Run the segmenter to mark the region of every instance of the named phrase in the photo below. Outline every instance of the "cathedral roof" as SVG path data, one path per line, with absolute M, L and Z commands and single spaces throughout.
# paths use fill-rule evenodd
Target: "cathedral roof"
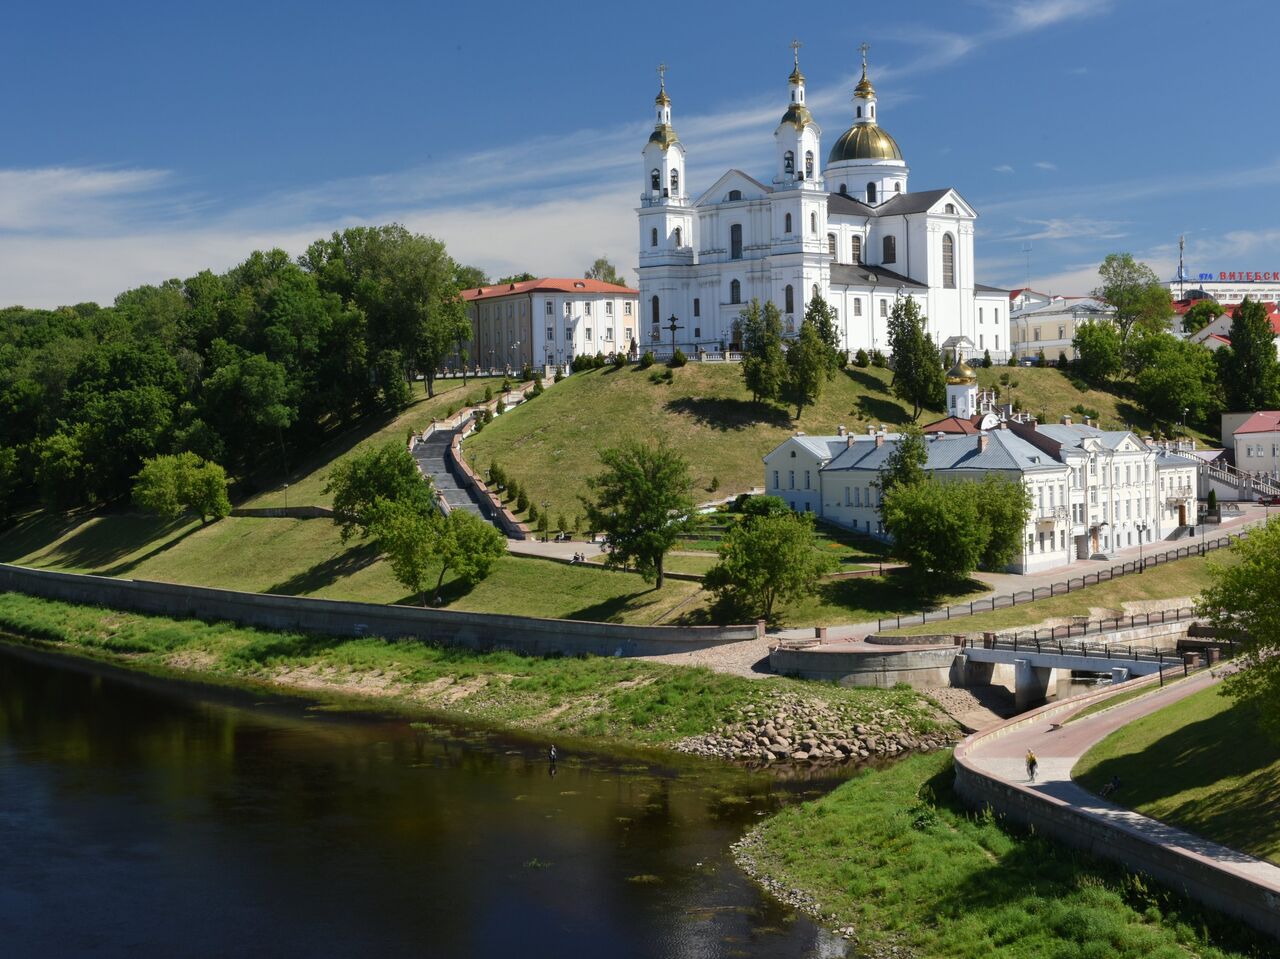
M 469 301 L 512 295 L 535 293 L 567 293 L 579 295 L 600 294 L 613 294 L 619 296 L 637 296 L 639 291 L 625 286 L 587 278 L 540 278 L 529 281 L 488 285 L 482 287 L 466 289 L 460 292 L 463 299 Z
M 873 123 L 856 123 L 843 134 L 832 147 L 827 160 L 829 166 L 843 161 L 880 159 L 885 160 L 903 160 L 902 153 L 894 138 L 881 127 Z
M 949 188 L 936 190 L 901 193 L 893 193 L 887 200 L 875 206 L 869 205 L 848 195 L 835 192 L 828 194 L 828 212 L 835 214 L 848 214 L 875 217 L 927 212 L 944 196 L 953 191 Z
M 972 385 L 977 383 L 977 376 L 973 369 L 962 361 L 958 361 L 946 374 L 946 382 L 950 385 Z
M 875 286 L 887 289 L 903 288 L 908 289 L 927 289 L 927 285 L 905 276 L 883 268 L 856 264 L 847 264 L 833 263 L 829 266 L 832 285 L 865 287 Z

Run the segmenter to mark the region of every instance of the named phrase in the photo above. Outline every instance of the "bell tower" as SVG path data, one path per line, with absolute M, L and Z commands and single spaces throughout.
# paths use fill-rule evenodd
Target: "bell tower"
M 799 50 L 802 44 L 796 39 L 791 45 L 793 52 L 793 69 L 788 78 L 789 104 L 775 132 L 777 164 L 774 182 L 786 189 L 802 183 L 811 184 L 819 190 L 822 185 L 821 156 L 820 144 L 821 130 L 806 105 L 805 78 L 799 67 Z

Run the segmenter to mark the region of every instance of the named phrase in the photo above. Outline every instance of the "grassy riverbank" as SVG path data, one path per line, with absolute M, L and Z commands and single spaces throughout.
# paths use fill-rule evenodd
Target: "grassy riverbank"
M 1029 959 L 1045 957 L 1106 957 L 1110 959 L 1174 959 L 1263 955 L 1259 941 L 1225 921 L 1201 914 L 1142 879 L 1034 835 L 1006 829 L 992 816 L 968 812 L 954 796 L 950 752 L 912 756 L 887 768 L 869 771 L 818 800 L 784 810 L 755 830 L 738 847 L 740 863 L 786 899 L 790 890 L 805 890 L 799 898 L 827 925 L 852 929 L 863 950 L 871 955 Z
M 1124 726 L 1090 749 L 1072 772 L 1085 787 L 1097 790 L 1115 775 L 1122 784 L 1114 799 L 1142 813 L 1280 865 L 1280 819 L 1274 809 L 1280 787 L 1280 745 L 1263 735 L 1248 711 L 1214 685 Z
M 553 734 L 621 741 L 634 745 L 670 746 L 690 737 L 722 732 L 747 709 L 770 710 L 784 700 L 815 711 L 836 707 L 855 721 L 889 723 L 912 735 L 953 728 L 925 699 L 905 688 L 889 690 L 854 689 L 782 679 L 752 680 L 696 668 L 617 658 L 540 658 L 507 653 L 482 653 L 372 637 L 353 639 L 255 630 L 229 625 L 142 615 L 0 593 L 0 631 L 31 638 L 70 653 L 91 656 L 138 669 L 315 696 L 355 697 L 386 706 Z

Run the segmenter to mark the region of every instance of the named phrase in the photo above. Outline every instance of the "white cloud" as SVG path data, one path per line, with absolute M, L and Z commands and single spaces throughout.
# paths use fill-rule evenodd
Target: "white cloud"
M 1038 169 L 1046 171 L 1056 171 L 1058 168 L 1056 164 L 1048 161 L 1038 161 L 1033 164 Z
M 1098 239 L 1115 239 L 1128 235 L 1121 229 L 1123 222 L 1075 216 L 1044 219 L 1020 219 L 1021 223 L 1028 224 L 1029 229 L 1016 231 L 993 239 L 1026 241 L 1043 240 L 1055 240 L 1084 237 Z
M 992 168 L 994 172 L 1007 174 L 1011 174 L 1015 172 L 1013 166 L 1006 164 L 1002 164 Z
M 111 211 L 120 209 L 121 201 L 129 200 L 136 208 L 139 196 L 160 187 L 170 177 L 166 171 L 145 169 L 125 170 L 67 167 L 0 170 L 0 231 L 24 231 L 40 229 L 58 229 L 75 226 L 81 229 L 104 222 Z

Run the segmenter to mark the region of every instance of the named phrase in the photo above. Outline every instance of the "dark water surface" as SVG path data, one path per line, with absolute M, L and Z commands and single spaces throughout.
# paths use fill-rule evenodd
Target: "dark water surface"
M 542 744 L 445 727 L 416 728 L 403 718 L 335 716 L 287 699 L 258 702 L 236 693 L 157 682 L 63 661 L 34 659 L 0 643 L 0 956 L 396 956 L 823 957 L 844 955 L 844 944 L 761 894 L 732 864 L 727 847 L 754 822 L 822 782 L 784 784 L 760 774 L 564 753 L 552 778 Z

